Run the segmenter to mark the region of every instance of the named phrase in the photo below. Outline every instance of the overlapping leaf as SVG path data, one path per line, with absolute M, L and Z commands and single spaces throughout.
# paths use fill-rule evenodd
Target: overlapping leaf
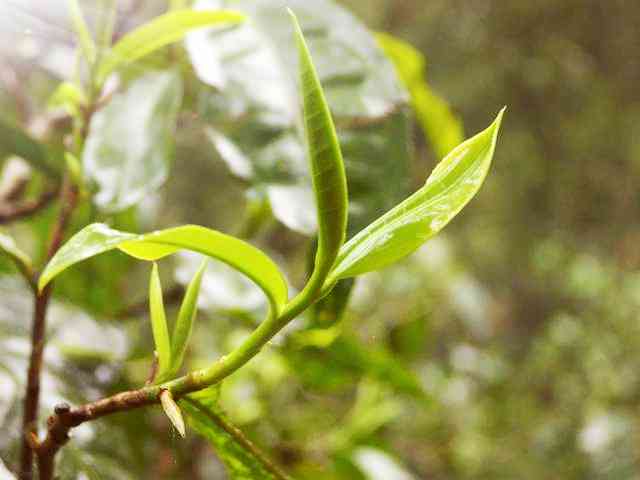
M 93 224 L 86 227 L 71 238 L 49 262 L 39 279 L 39 288 L 42 288 L 56 276 L 74 264 L 104 252 L 117 248 L 136 258 L 153 261 L 181 250 L 191 250 L 219 260 L 231 266 L 253 280 L 264 292 L 269 300 L 274 313 L 279 312 L 287 300 L 287 285 L 278 268 L 268 256 L 258 249 L 243 241 L 217 231 L 194 225 L 189 225 L 167 229 L 143 235 L 138 235 L 114 230 L 103 224 Z
M 329 276 L 328 285 L 341 278 L 346 278 L 381 268 L 396 261 L 412 252 L 437 233 L 471 200 L 482 184 L 490 166 L 504 109 L 503 109 L 491 126 L 461 144 L 452 151 L 438 164 L 422 188 L 360 232 L 343 246 L 334 269 Z

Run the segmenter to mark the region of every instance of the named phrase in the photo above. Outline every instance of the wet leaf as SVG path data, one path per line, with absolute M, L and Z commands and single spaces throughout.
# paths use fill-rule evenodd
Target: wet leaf
M 503 109 L 492 124 L 485 130 L 464 142 L 453 150 L 436 167 L 422 188 L 360 232 L 343 246 L 336 264 L 326 284 L 329 284 L 341 278 L 346 278 L 381 268 L 396 261 L 412 252 L 442 229 L 473 197 L 482 184 L 490 166 L 504 109 Z

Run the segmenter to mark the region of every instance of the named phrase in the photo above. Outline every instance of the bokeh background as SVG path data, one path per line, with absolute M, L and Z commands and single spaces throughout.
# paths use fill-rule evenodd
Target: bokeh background
M 640 3 L 620 0 L 510 1 L 393 0 L 288 1 L 302 18 L 338 124 L 352 190 L 352 234 L 421 185 L 461 125 L 467 137 L 485 127 L 504 104 L 508 107 L 491 172 L 478 195 L 441 234 L 401 263 L 341 287 L 343 293 L 296 322 L 253 362 L 222 384 L 219 405 L 247 435 L 297 478 L 388 480 L 427 479 L 640 479 L 640 198 L 637 193 L 640 168 Z M 234 42 L 198 35 L 128 68 L 113 87 L 124 110 L 103 109 L 101 119 L 120 127 L 95 140 L 94 157 L 84 159 L 90 187 L 101 193 L 75 213 L 73 230 L 98 219 L 135 232 L 193 222 L 244 236 L 269 251 L 286 271 L 294 288 L 303 285 L 314 225 L 296 119 L 298 105 L 287 46 L 289 32 L 280 1 L 216 2 L 243 7 L 257 16 L 260 30 L 278 49 L 234 61 Z M 147 375 L 152 344 L 145 303 L 149 267 L 114 253 L 92 261 L 59 278 L 50 324 L 42 415 L 61 399 L 75 403 L 141 384 Z M 74 69 L 74 36 L 66 12 L 56 1 L 0 1 L 0 121 L 23 128 L 48 146 L 61 146 L 68 129 L 63 112 L 47 104 L 58 83 Z M 191 432 L 184 441 L 173 433 L 158 408 L 120 414 L 79 429 L 63 456 L 63 478 L 227 478 L 213 450 Z M 7 469 L 15 466 L 31 307 L 29 296 L 10 264 L 0 259 L 0 450 Z M 251 284 L 212 264 L 205 279 L 190 365 L 202 365 L 230 349 L 261 320 L 262 298 Z M 144 98 L 166 98 L 168 89 L 181 92 L 178 111 L 165 102 L 155 110 L 161 123 L 177 119 L 175 145 L 165 146 L 162 126 L 150 141 L 161 148 L 160 168 L 149 159 L 154 179 L 131 173 L 129 163 L 113 165 L 99 153 L 126 137 L 127 130 L 144 136 Z M 376 47 L 371 32 L 385 31 L 414 45 L 426 58 L 426 82 L 442 116 L 433 117 L 432 130 L 407 108 L 408 94 Z M 25 188 L 17 200 L 32 200 L 56 185 L 56 180 L 6 153 L 1 159 L 0 190 L 24 177 Z M 56 208 L 52 205 L 34 216 L 0 226 L 39 261 Z M 199 260 L 184 254 L 161 263 L 166 302 L 175 305 Z M 114 38 L 167 9 L 161 1 L 123 1 L 118 4 Z M 99 31 L 109 11 L 107 0 L 80 3 L 95 32 Z M 254 52 L 264 48 L 264 37 L 254 36 L 240 46 Z M 128 171 L 130 199 L 116 188 Z

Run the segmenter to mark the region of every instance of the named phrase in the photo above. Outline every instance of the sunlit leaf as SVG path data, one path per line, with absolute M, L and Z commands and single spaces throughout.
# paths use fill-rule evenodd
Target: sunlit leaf
M 99 85 L 113 71 L 123 64 L 132 62 L 162 47 L 179 40 L 189 31 L 193 29 L 216 24 L 236 24 L 245 20 L 242 14 L 231 11 L 209 11 L 177 10 L 157 17 L 122 37 L 113 47 L 98 68 L 97 78 Z
M 158 372 L 157 377 L 162 378 L 168 371 L 171 365 L 171 349 L 163 298 L 162 289 L 157 266 L 154 262 L 150 278 L 149 289 L 149 304 L 150 316 L 156 352 L 158 356 Z
M 274 313 L 278 313 L 287 300 L 287 285 L 278 268 L 268 256 L 248 243 L 217 231 L 194 225 L 189 225 L 167 229 L 143 235 L 138 235 L 114 230 L 103 224 L 93 224 L 86 227 L 75 235 L 58 251 L 45 268 L 39 279 L 40 290 L 57 275 L 74 264 L 94 256 L 117 248 L 136 258 L 153 261 L 181 250 L 189 250 L 203 254 L 224 262 L 247 276 L 263 290 L 269 300 Z
M 181 410 L 174 400 L 170 391 L 168 390 L 163 390 L 160 396 L 161 405 L 165 413 L 173 425 L 182 437 L 184 438 L 186 434 L 185 426 Z
M 411 98 L 411 103 L 422 128 L 438 157 L 442 158 L 463 140 L 463 130 L 461 121 L 451 110 L 446 101 L 434 93 L 424 77 L 425 59 L 419 51 L 409 44 L 397 38 L 385 33 L 377 33 L 376 38 L 378 43 L 393 63 L 400 78 L 409 91 Z
M 73 26 L 82 52 L 89 64 L 91 64 L 95 61 L 96 55 L 96 46 L 88 28 L 77 0 L 68 0 L 70 15 Z
M 68 114 L 73 115 L 78 114 L 80 105 L 86 102 L 85 94 L 73 83 L 65 81 L 59 84 L 55 91 L 50 95 L 48 102 L 48 107 L 53 109 L 58 108 L 63 108 Z
M 189 284 L 179 311 L 178 317 L 172 334 L 171 353 L 172 357 L 171 372 L 177 372 L 182 365 L 184 354 L 188 344 L 197 310 L 197 301 L 203 276 L 207 266 L 207 260 L 205 259 Z
M 189 425 L 198 433 L 207 439 L 215 449 L 216 453 L 223 463 L 231 480 L 284 480 L 290 478 L 270 461 L 239 429 L 229 422 L 213 402 L 203 402 L 196 396 L 189 396 L 179 401 L 185 414 Z
M 315 268 L 307 286 L 310 292 L 320 287 L 334 263 L 340 248 L 344 242 L 347 222 L 347 187 L 343 160 L 334 125 L 323 91 L 300 26 L 294 14 L 290 11 L 294 27 L 296 43 L 299 51 L 300 79 L 303 98 L 305 130 L 318 220 L 318 246 L 315 259 Z
M 504 109 L 489 127 L 461 144 L 452 151 L 438 164 L 422 188 L 360 232 L 343 246 L 334 269 L 331 273 L 327 284 L 339 279 L 353 276 L 381 268 L 396 261 L 412 252 L 437 233 L 471 200 L 482 184 L 490 166 Z
M 33 278 L 33 266 L 30 257 L 17 246 L 13 238 L 0 232 L 0 254 L 5 254 L 11 259 L 19 270 L 28 278 Z
M 137 79 L 124 93 L 115 95 L 107 105 L 93 116 L 83 155 L 83 161 L 86 175 L 95 181 L 99 189 L 95 197 L 96 204 L 106 211 L 119 211 L 136 203 L 163 183 L 167 177 L 174 143 L 173 139 L 177 113 L 182 100 L 182 83 L 179 75 L 172 71 L 149 73 Z

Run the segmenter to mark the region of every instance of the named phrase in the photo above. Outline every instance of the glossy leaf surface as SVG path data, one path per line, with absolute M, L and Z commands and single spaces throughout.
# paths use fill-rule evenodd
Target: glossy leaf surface
M 180 10 L 167 13 L 158 17 L 127 34 L 118 41 L 107 55 L 104 61 L 100 64 L 97 75 L 99 84 L 113 71 L 123 64 L 132 62 L 162 47 L 179 40 L 189 31 L 196 28 L 222 23 L 235 24 L 243 21 L 244 16 L 239 13 L 230 11 L 208 11 Z
M 136 203 L 158 187 L 166 180 L 173 152 L 176 117 L 182 98 L 182 80 L 176 72 L 170 71 L 149 73 L 137 79 L 123 93 L 115 95 L 107 105 L 93 116 L 83 155 L 83 161 L 86 175 L 96 183 L 99 189 L 94 202 L 105 211 L 120 211 Z
M 318 246 L 315 259 L 315 268 L 309 283 L 311 289 L 315 283 L 319 288 L 333 264 L 340 248 L 344 241 L 347 222 L 347 187 L 342 156 L 330 111 L 325 99 L 323 91 L 300 26 L 294 14 L 290 11 L 294 26 L 295 38 L 299 53 L 300 79 L 303 97 L 305 131 L 318 220 Z
M 159 276 L 157 264 L 154 263 L 150 277 L 149 290 L 149 306 L 151 323 L 156 352 L 158 357 L 158 371 L 157 378 L 162 379 L 169 369 L 171 364 L 171 349 L 163 298 L 161 282 Z
M 402 258 L 412 252 L 437 233 L 471 200 L 482 184 L 490 166 L 504 109 L 503 109 L 492 124 L 486 129 L 458 146 L 438 164 L 422 188 L 360 232 L 343 246 L 334 269 L 331 273 L 327 284 L 339 279 L 353 276 L 381 268 Z
M 71 238 L 51 260 L 40 277 L 39 285 L 41 289 L 54 277 L 74 264 L 91 257 L 117 248 L 136 258 L 153 261 L 181 250 L 191 250 L 219 260 L 231 266 L 253 280 L 266 294 L 275 313 L 279 311 L 287 300 L 287 285 L 281 273 L 271 259 L 260 250 L 241 240 L 201 226 L 189 225 L 163 230 L 143 235 L 138 235 L 114 230 L 103 224 L 93 224 L 86 227 Z
M 377 33 L 376 39 L 381 48 L 393 63 L 400 78 L 409 91 L 411 98 L 411 103 L 418 120 L 424 132 L 438 157 L 442 158 L 463 140 L 464 136 L 462 124 L 460 120 L 451 110 L 446 101 L 435 93 L 425 79 L 425 60 L 422 54 L 410 44 L 388 34 L 384 33 Z
M 205 259 L 191 281 L 188 286 L 182 303 L 179 312 L 172 336 L 171 349 L 172 358 L 171 367 L 171 372 L 177 372 L 182 364 L 184 355 L 192 330 L 197 310 L 197 301 L 203 276 L 207 266 L 207 260 Z

